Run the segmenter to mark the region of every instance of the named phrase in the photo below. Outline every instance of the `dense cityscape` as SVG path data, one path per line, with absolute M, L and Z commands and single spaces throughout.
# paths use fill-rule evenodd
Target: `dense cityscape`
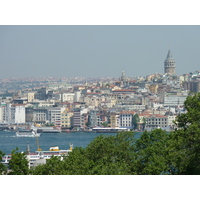
M 45 126 L 50 125 L 62 129 L 62 131 L 68 130 L 73 131 L 91 131 L 98 127 L 105 127 L 134 129 L 136 131 L 151 130 L 156 128 L 160 128 L 166 130 L 170 130 L 174 129 L 174 121 L 177 115 L 185 112 L 183 105 L 185 100 L 190 92 L 200 92 L 200 71 L 188 72 L 188 74 L 176 75 L 176 65 L 175 60 L 172 55 L 169 49 L 163 67 L 163 74 L 154 73 L 143 77 L 127 77 L 124 70 L 118 78 L 107 77 L 101 78 L 67 77 L 56 77 L 20 78 L 0 79 L 0 98 L 1 102 L 0 109 L 0 117 L 1 129 L 8 128 L 14 128 L 21 125 L 37 124 L 39 126 Z
M 40 197 L 62 199 L 64 194 L 69 198 L 83 198 L 92 199 L 113 198 L 120 199 L 126 197 L 152 198 L 157 199 L 164 198 L 196 198 L 198 190 L 198 185 L 195 180 L 200 173 L 200 73 L 198 56 L 200 51 L 200 26 L 196 25 L 198 10 L 197 4 L 169 2 L 160 6 L 158 2 L 139 2 L 125 1 L 103 2 L 67 1 L 33 3 L 13 1 L 3 1 L 1 12 L 3 22 L 0 28 L 1 67 L 0 88 L 0 171 L 3 194 L 7 194 L 10 198 L 18 196 L 22 199 L 27 198 L 27 191 L 37 187 L 37 193 Z M 54 191 L 49 192 L 49 187 L 56 184 Z M 190 15 L 185 13 L 189 10 L 193 10 Z M 40 187 L 36 186 L 39 178 Z

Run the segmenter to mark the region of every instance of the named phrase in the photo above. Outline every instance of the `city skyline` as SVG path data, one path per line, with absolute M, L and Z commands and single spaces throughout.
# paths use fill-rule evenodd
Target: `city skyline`
M 62 26 L 0 26 L 0 48 L 1 52 L 0 56 L 2 72 L 0 78 L 42 77 L 119 77 L 124 70 L 127 77 L 144 76 L 156 73 L 164 73 L 164 64 L 169 48 L 176 63 L 176 74 L 179 75 L 199 70 L 198 53 L 200 49 L 200 26 L 148 26 L 144 25 L 116 26 L 73 26 L 66 25 Z

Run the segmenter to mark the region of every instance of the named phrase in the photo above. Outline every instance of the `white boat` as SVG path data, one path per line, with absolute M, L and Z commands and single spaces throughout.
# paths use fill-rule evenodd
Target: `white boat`
M 16 133 L 16 137 L 38 137 L 42 134 L 41 133 L 37 133 L 37 132 L 31 129 L 27 130 L 28 129 L 24 130 L 18 130 Z

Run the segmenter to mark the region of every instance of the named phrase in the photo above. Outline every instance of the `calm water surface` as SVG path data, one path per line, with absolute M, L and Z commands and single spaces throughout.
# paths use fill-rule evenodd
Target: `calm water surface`
M 86 147 L 96 136 L 101 135 L 116 135 L 116 133 L 103 133 L 83 132 L 74 132 L 68 133 L 62 132 L 64 133 L 44 133 L 38 138 L 40 147 L 43 150 L 48 150 L 52 146 L 59 146 L 60 149 L 69 149 L 69 144 L 73 144 L 74 147 L 80 146 L 82 147 Z M 16 148 L 17 146 L 19 149 L 19 151 L 26 151 L 26 146 L 28 142 L 30 147 L 31 152 L 33 152 L 37 150 L 36 138 L 35 137 L 31 138 L 25 137 L 17 137 L 15 136 L 15 132 L 12 132 L 0 131 L 0 150 L 7 154 L 10 154 L 12 150 Z M 136 133 L 136 138 L 139 137 L 140 133 Z

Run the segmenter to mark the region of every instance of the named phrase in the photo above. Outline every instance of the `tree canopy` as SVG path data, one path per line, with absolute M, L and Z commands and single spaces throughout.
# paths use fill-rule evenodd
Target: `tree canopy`
M 12 156 L 10 161 L 9 162 L 9 168 L 11 171 L 7 174 L 12 175 L 28 175 L 29 173 L 29 167 L 28 165 L 29 163 L 26 156 L 26 153 L 18 152 L 19 149 L 17 147 L 16 149 L 12 151 Z
M 134 127 L 134 129 L 137 129 L 138 128 L 138 124 L 140 121 L 139 115 L 137 114 L 136 114 L 133 116 L 132 123 Z
M 4 173 L 6 170 L 6 166 L 5 165 L 1 163 L 2 159 L 5 154 L 4 152 L 0 151 L 0 175 Z
M 177 117 L 176 124 L 178 128 L 173 132 L 171 133 L 170 138 L 171 143 L 170 145 L 172 157 L 172 162 L 173 160 L 174 165 L 177 169 L 177 173 L 180 174 L 200 174 L 200 93 L 191 93 L 191 95 L 189 95 L 184 103 L 184 106 L 187 111 L 186 113 L 180 114 Z

